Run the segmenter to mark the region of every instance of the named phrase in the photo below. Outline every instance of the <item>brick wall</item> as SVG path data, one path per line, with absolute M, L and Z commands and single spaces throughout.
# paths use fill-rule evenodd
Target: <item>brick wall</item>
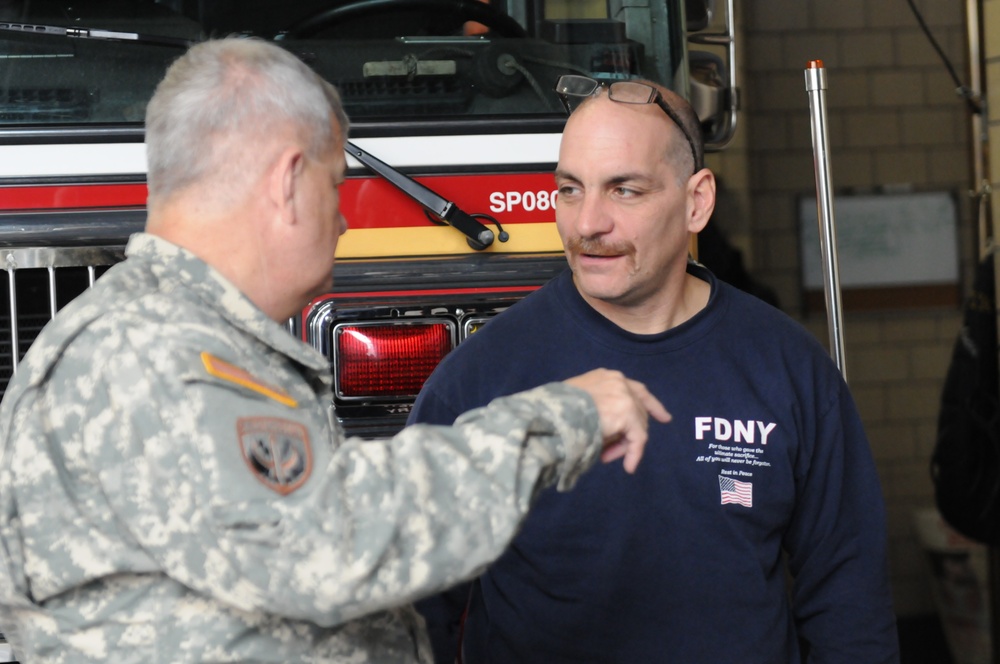
M 946 70 L 904 0 L 774 0 L 762 1 L 737 2 L 743 42 L 743 113 L 740 138 L 726 154 L 713 156 L 710 166 L 718 170 L 746 217 L 719 222 L 742 249 L 753 273 L 777 291 L 784 309 L 798 317 L 824 342 L 829 338 L 824 314 L 805 315 L 799 273 L 797 202 L 802 195 L 815 196 L 809 109 L 803 71 L 808 60 L 822 59 L 828 74 L 827 100 L 833 183 L 836 189 L 872 190 L 887 186 L 956 192 L 960 201 L 960 287 L 966 292 L 976 250 L 974 222 L 966 194 L 971 185 L 969 116 Z M 897 613 L 905 616 L 933 611 L 929 574 L 913 525 L 913 511 L 934 504 L 927 465 L 934 438 L 940 390 L 962 314 L 957 305 L 845 312 L 844 328 L 849 382 L 860 407 L 878 465 L 890 518 L 890 564 Z M 959 74 L 966 78 L 964 3 L 941 0 L 917 0 L 918 7 Z M 985 0 L 994 9 L 995 22 L 1000 21 L 1000 0 Z

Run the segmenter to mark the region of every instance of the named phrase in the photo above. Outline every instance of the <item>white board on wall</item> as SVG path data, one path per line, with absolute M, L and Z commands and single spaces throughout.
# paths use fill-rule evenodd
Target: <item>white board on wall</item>
M 949 192 L 919 192 L 909 193 L 839 195 L 834 198 L 833 206 L 841 289 L 891 287 L 957 283 L 959 276 L 959 257 L 957 233 L 957 208 L 954 195 Z M 800 245 L 803 285 L 805 290 L 822 290 L 824 283 L 816 203 L 814 198 L 802 197 L 799 201 Z

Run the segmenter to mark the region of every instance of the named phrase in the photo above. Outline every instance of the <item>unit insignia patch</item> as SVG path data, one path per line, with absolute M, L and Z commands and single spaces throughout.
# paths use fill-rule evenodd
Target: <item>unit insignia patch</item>
M 313 460 L 310 440 L 306 427 L 295 421 L 280 418 L 251 417 L 237 419 L 238 438 L 243 457 L 254 476 L 269 488 L 285 496 L 301 487 L 311 474 Z

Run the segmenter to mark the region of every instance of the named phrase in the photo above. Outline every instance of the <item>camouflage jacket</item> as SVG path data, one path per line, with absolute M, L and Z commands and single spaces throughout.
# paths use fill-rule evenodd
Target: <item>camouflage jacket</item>
M 596 459 L 600 439 L 594 405 L 587 394 L 559 383 L 503 399 L 463 417 L 454 428 L 412 426 L 389 441 L 344 440 L 333 415 L 329 361 L 262 313 L 218 273 L 184 249 L 142 233 L 130 241 L 126 259 L 60 312 L 31 346 L 0 406 L 0 625 L 23 662 L 430 662 L 423 624 L 408 603 L 473 575 L 503 551 L 537 491 L 555 480 L 566 489 Z

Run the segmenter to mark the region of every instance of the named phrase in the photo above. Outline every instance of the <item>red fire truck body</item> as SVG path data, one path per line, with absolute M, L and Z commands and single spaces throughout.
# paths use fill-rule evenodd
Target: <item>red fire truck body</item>
M 121 257 L 128 236 L 144 228 L 146 190 L 142 119 L 145 104 L 166 67 L 187 43 L 233 31 L 277 40 L 338 86 L 352 121 L 348 179 L 341 191 L 341 206 L 350 228 L 339 244 L 333 291 L 311 303 L 287 328 L 330 358 L 336 381 L 336 410 L 347 433 L 370 436 L 392 433 L 402 425 L 417 390 L 440 359 L 483 323 L 566 267 L 554 221 L 556 194 L 552 175 L 565 116 L 551 88 L 559 74 L 578 73 L 609 80 L 637 77 L 658 80 L 693 97 L 712 148 L 725 144 L 734 126 L 735 90 L 725 70 L 732 65 L 731 3 L 723 33 L 711 33 L 713 2 L 671 0 L 634 7 L 617 0 L 575 3 L 516 0 L 486 4 L 477 0 L 303 3 L 292 11 L 273 2 L 117 0 L 111 3 L 15 2 L 0 8 L 0 273 L 0 390 L 42 325 Z M 463 213 L 494 239 L 485 246 L 412 192 L 415 188 Z M 692 29 L 702 43 L 722 45 L 730 60 L 687 51 Z M 371 156 L 386 168 L 372 169 Z

